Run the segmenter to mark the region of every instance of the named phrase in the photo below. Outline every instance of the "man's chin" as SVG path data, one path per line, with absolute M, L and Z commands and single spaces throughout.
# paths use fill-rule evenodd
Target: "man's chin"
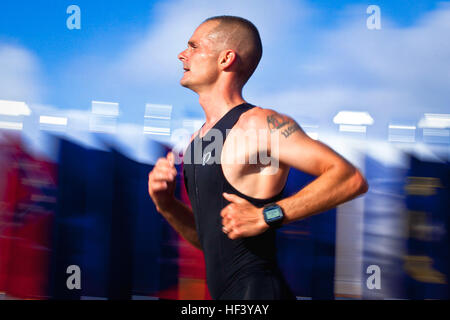
M 189 88 L 187 83 L 183 81 L 180 81 L 180 85 L 186 88 Z
M 188 89 L 193 90 L 193 89 L 190 83 L 189 82 L 182 79 L 180 82 L 180 85 Z

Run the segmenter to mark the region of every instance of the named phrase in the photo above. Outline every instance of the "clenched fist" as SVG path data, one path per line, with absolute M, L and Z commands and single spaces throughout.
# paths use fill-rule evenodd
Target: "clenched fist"
M 231 203 L 221 210 L 222 224 L 223 226 L 222 231 L 232 240 L 244 237 L 249 237 L 258 235 L 266 231 L 269 227 L 263 218 L 262 208 L 258 208 L 245 199 L 244 199 L 234 194 L 223 193 L 224 198 Z
M 154 169 L 149 173 L 148 188 L 149 194 L 153 201 L 158 211 L 165 210 L 174 200 L 174 194 L 176 183 L 176 179 L 177 171 L 174 165 L 174 154 L 170 151 L 165 158 L 160 158 L 155 165 Z

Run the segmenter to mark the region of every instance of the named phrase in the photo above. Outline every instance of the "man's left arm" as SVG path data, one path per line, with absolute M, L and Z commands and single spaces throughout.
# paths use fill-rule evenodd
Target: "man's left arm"
M 285 125 L 279 128 L 271 126 L 271 134 L 278 135 L 279 143 L 278 159 L 281 163 L 317 177 L 308 185 L 292 196 L 278 202 L 285 215 L 284 224 L 303 219 L 315 214 L 326 211 L 355 198 L 368 191 L 368 185 L 361 172 L 345 159 L 323 143 L 310 138 L 293 119 L 275 113 L 268 116 L 268 123 L 271 117 L 284 118 Z
M 271 111 L 264 116 L 269 135 L 276 135 L 274 140 L 278 142 L 278 150 L 271 149 L 271 156 L 279 159 L 280 163 L 317 177 L 312 182 L 295 194 L 276 203 L 282 208 L 284 215 L 283 224 L 291 223 L 331 209 L 368 191 L 368 184 L 359 170 L 341 156 L 324 144 L 309 137 L 292 118 Z M 232 203 L 231 210 L 226 208 L 222 212 L 223 221 L 226 228 L 232 230 L 228 235 L 231 239 L 256 235 L 263 232 L 270 227 L 265 223 L 262 213 L 262 209 L 253 207 L 247 201 L 236 196 L 224 194 L 224 197 Z

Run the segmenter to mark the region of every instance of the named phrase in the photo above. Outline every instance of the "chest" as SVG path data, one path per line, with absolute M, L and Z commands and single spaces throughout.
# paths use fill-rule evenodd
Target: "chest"
M 227 136 L 221 134 L 221 132 L 215 132 L 211 129 L 207 136 L 202 138 L 196 137 L 190 144 L 186 150 L 184 156 L 184 160 L 185 164 L 192 164 L 197 171 L 201 171 L 202 175 L 214 179 L 223 174 L 229 180 L 236 180 L 244 178 L 247 174 L 259 172 L 261 167 L 261 155 L 265 152 L 258 152 L 257 144 L 254 138 L 236 134 L 230 131 Z

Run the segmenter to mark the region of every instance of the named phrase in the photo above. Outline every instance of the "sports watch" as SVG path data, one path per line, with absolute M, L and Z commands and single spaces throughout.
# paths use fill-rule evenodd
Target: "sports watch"
M 284 217 L 284 214 L 280 206 L 275 203 L 265 205 L 263 209 L 263 213 L 265 222 L 272 228 L 278 228 L 282 226 L 282 221 Z

